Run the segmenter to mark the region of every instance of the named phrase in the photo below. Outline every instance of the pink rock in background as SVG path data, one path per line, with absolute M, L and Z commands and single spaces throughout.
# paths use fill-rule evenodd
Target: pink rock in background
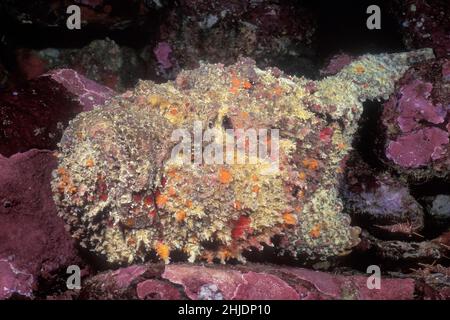
M 3 260 L 0 270 L 0 286 L 3 290 L 0 294 L 0 298 L 10 298 L 13 294 L 31 297 L 32 291 L 38 289 L 42 283 L 50 284 L 58 280 L 58 275 L 65 272 L 67 265 L 82 263 L 71 237 L 66 230 L 63 222 L 57 215 L 50 188 L 51 173 L 56 167 L 56 159 L 51 151 L 30 149 L 34 148 L 47 149 L 55 149 L 68 122 L 80 112 L 92 110 L 96 105 L 102 105 L 115 94 L 112 90 L 86 78 L 73 70 L 67 69 L 59 69 L 48 73 L 28 82 L 21 88 L 0 93 L 0 255 Z
M 401 97 L 398 101 L 398 111 L 400 115 L 397 119 L 398 124 L 402 132 L 409 132 L 420 127 L 420 122 L 426 121 L 432 124 L 439 124 L 444 122 L 447 112 L 446 108 L 441 104 L 434 105 L 430 98 L 430 96 L 433 86 L 431 83 L 418 80 L 414 80 L 406 85 L 401 87 L 399 91 Z
M 111 89 L 87 78 L 71 69 L 59 69 L 49 72 L 47 75 L 56 82 L 62 85 L 70 94 L 74 95 L 77 102 L 83 107 L 83 111 L 91 111 L 95 106 L 102 106 L 106 101 L 114 96 L 115 92 Z
M 79 112 L 91 110 L 94 106 L 103 104 L 114 95 L 114 91 L 108 88 L 88 79 L 72 70 L 65 69 L 53 71 L 27 83 L 20 89 L 3 91 L 0 95 L 0 154 L 7 156 L 33 148 L 42 149 L 55 149 L 57 143 L 61 140 L 62 133 L 69 120 L 73 119 Z
M 367 287 L 367 276 L 340 276 L 301 268 L 277 267 L 269 265 L 253 265 L 237 267 L 238 270 L 228 270 L 222 267 L 208 267 L 177 265 L 168 265 L 162 277 L 178 284 L 182 284 L 188 297 L 192 299 L 197 299 L 202 287 L 206 284 L 213 284 L 217 286 L 225 299 L 244 299 L 249 300 L 272 299 L 395 299 L 413 299 L 414 283 L 411 279 L 383 279 L 385 286 L 379 290 L 370 291 Z M 230 282 L 223 282 L 228 278 Z
M 63 222 L 57 215 L 50 188 L 51 173 L 56 167 L 56 159 L 50 151 L 31 150 L 25 153 L 19 153 L 7 158 L 0 155 L 0 257 L 3 259 L 0 266 L 0 281 L 4 298 L 10 293 L 15 292 L 29 296 L 31 286 L 36 287 L 38 278 L 51 281 L 54 276 L 65 269 L 69 265 L 82 263 L 76 251 L 74 242 L 66 230 Z M 9 268 L 5 263 L 7 256 Z
M 121 288 L 125 288 L 129 286 L 132 282 L 134 280 L 140 276 L 144 273 L 145 273 L 146 269 L 144 266 L 130 266 L 130 267 L 119 269 L 113 272 L 113 276 L 116 277 L 116 281 L 117 285 Z
M 396 164 L 405 168 L 417 168 L 427 164 L 432 161 L 440 159 L 446 156 L 449 141 L 448 132 L 442 130 L 437 127 L 420 129 L 415 132 L 400 136 L 394 141 L 389 141 L 386 151 L 386 156 Z

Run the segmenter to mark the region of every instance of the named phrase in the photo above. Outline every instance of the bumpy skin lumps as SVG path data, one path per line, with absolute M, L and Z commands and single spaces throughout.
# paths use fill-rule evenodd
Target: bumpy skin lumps
M 59 167 L 54 173 L 52 185 L 56 204 L 80 244 L 113 262 L 125 263 L 148 258 L 153 251 L 167 263 L 173 250 L 184 251 L 191 262 L 200 259 L 225 261 L 231 258 L 244 259 L 241 254 L 245 249 L 270 244 L 274 235 L 281 236 L 280 249 L 297 257 L 323 259 L 347 253 L 358 241 L 359 228 L 350 226 L 350 219 L 342 211 L 342 204 L 338 196 L 337 187 L 343 159 L 348 153 L 362 108 L 362 100 L 386 96 L 391 93 L 394 83 L 413 61 L 433 57 L 429 50 L 408 53 L 362 57 L 346 67 L 337 75 L 318 82 L 283 75 L 277 69 L 259 70 L 251 59 L 243 59 L 228 67 L 218 64 L 203 64 L 199 69 L 181 72 L 175 81 L 159 85 L 143 81 L 130 93 L 117 98 L 104 108 L 81 114 L 71 122 L 60 144 Z M 207 126 L 224 133 L 226 129 L 279 129 L 279 170 L 267 174 L 268 159 L 253 164 L 183 164 L 178 157 L 171 157 L 172 148 L 179 142 L 170 140 L 174 130 L 183 128 L 192 133 L 194 121 L 202 121 L 204 130 Z

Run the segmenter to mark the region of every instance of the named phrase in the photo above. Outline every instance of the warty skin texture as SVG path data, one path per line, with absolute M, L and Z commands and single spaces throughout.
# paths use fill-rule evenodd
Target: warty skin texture
M 277 69 L 259 70 L 251 59 L 243 59 L 228 67 L 218 64 L 202 64 L 198 69 L 181 72 L 175 81 L 159 84 L 142 80 L 134 90 L 116 98 L 105 107 L 81 114 L 71 122 L 60 143 L 59 162 L 52 184 L 54 198 L 60 213 L 81 245 L 112 262 L 130 263 L 147 259 L 154 253 L 167 263 L 173 250 L 183 252 L 189 260 L 224 261 L 235 258 L 244 262 L 243 251 L 252 248 L 261 249 L 277 235 L 279 252 L 302 258 L 323 260 L 348 253 L 359 241 L 359 228 L 350 226 L 350 219 L 342 210 L 342 203 L 338 196 L 337 187 L 365 99 L 387 98 L 393 92 L 394 84 L 412 63 L 433 57 L 432 51 L 424 50 L 397 54 L 365 55 L 343 68 L 337 75 L 316 81 L 284 75 Z M 279 171 L 272 174 L 265 172 L 267 162 L 262 161 L 256 164 L 185 164 L 171 157 L 171 151 L 178 141 L 171 141 L 172 131 L 183 128 L 192 132 L 194 121 L 202 121 L 204 130 L 207 126 L 222 132 L 226 129 L 280 129 Z

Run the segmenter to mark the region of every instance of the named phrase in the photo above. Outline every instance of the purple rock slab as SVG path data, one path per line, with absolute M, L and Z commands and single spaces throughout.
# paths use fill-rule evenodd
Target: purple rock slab
M 31 276 L 24 282 L 32 281 L 33 285 L 36 284 L 37 279 L 50 279 L 60 272 L 65 272 L 66 266 L 81 263 L 74 242 L 65 228 L 64 222 L 57 215 L 50 188 L 51 171 L 56 167 L 56 159 L 50 151 L 32 150 L 25 153 L 20 153 L 7 158 L 0 155 L 0 258 L 6 258 L 11 267 L 9 272 L 4 261 L 0 274 L 1 282 L 7 286 L 6 292 L 14 291 L 16 287 L 22 287 L 17 282 L 10 280 L 13 270 L 20 270 L 20 280 L 21 282 L 25 273 Z
M 22 87 L 18 89 L 4 91 L 0 93 L 0 154 L 8 156 L 34 148 L 55 150 L 57 144 L 60 140 L 64 129 L 70 120 L 74 118 L 80 112 L 92 110 L 94 106 L 101 106 L 114 95 L 114 91 L 95 82 L 90 80 L 70 69 L 60 69 L 41 76 L 28 82 Z

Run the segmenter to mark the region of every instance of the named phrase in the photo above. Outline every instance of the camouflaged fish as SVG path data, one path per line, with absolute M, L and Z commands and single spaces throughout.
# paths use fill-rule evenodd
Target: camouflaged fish
M 362 102 L 367 99 L 387 99 L 394 89 L 394 84 L 413 63 L 434 57 L 431 50 L 425 49 L 406 53 L 365 55 L 346 66 L 336 75 L 317 81 L 286 75 L 276 68 L 260 70 L 251 59 L 241 59 L 233 65 L 205 64 L 194 70 L 181 72 L 174 81 L 158 84 L 142 80 L 134 90 L 115 98 L 104 107 L 80 114 L 69 124 L 60 143 L 59 162 L 52 184 L 55 203 L 79 244 L 111 262 L 130 263 L 147 259 L 156 253 L 160 259 L 169 262 L 171 253 L 179 251 L 190 261 L 200 260 L 225 262 L 230 259 L 245 260 L 242 254 L 245 250 L 260 249 L 275 242 L 280 252 L 298 258 L 323 260 L 348 253 L 359 241 L 359 228 L 351 226 L 350 218 L 344 213 L 337 187 L 363 107 Z M 215 156 L 222 141 L 233 142 L 252 130 L 259 132 L 278 132 L 278 137 L 268 134 L 258 141 L 258 148 L 266 148 L 268 156 L 255 159 L 247 149 L 238 148 L 226 159 Z M 191 155 L 173 153 L 181 143 L 174 138 L 174 132 L 187 132 L 194 137 L 194 124 L 201 124 L 201 130 L 214 129 L 216 135 L 200 142 L 188 139 L 187 145 Z M 206 162 L 203 154 L 214 141 L 213 162 Z M 199 151 L 201 161 L 193 161 Z M 275 170 L 268 170 L 274 163 L 278 164 Z M 233 161 L 240 156 L 247 161 Z M 271 151 L 277 155 L 274 160 Z

